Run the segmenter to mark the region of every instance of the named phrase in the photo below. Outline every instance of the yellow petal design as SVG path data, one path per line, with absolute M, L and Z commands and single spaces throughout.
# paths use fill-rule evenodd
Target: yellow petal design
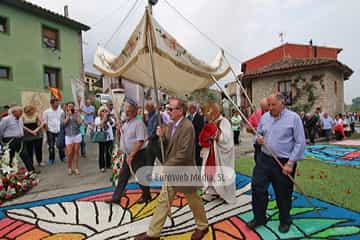
M 71 233 L 67 234 L 55 234 L 42 239 L 43 240 L 82 240 L 86 238 L 85 235 L 76 233 Z

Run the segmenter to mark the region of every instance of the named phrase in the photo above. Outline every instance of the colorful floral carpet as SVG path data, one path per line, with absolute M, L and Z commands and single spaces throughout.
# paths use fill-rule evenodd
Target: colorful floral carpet
M 156 205 L 156 200 L 146 204 L 137 204 L 136 200 L 140 197 L 141 193 L 136 184 L 129 184 L 126 192 L 126 196 L 122 198 L 120 205 L 109 205 L 103 202 L 111 196 L 112 188 L 106 188 L 16 205 L 8 206 L 0 208 L 0 239 L 15 240 L 80 240 L 129 239 L 138 234 L 146 231 L 150 219 Z M 314 206 L 309 206 L 302 195 L 295 192 L 294 196 L 292 214 L 294 218 L 290 231 L 286 234 L 279 233 L 277 229 L 279 224 L 278 211 L 274 200 L 270 201 L 267 213 L 270 219 L 267 224 L 251 232 L 244 223 L 252 219 L 250 185 L 250 178 L 237 174 L 237 205 L 228 205 L 219 200 L 206 202 L 205 206 L 211 229 L 204 239 L 209 240 L 219 239 L 223 240 L 238 239 L 264 240 L 282 239 L 360 239 L 360 214 L 316 199 L 311 199 Z M 168 218 L 162 233 L 163 239 L 172 240 L 190 239 L 191 233 L 196 226 L 186 200 L 182 194 L 178 194 L 172 204 L 173 223 Z M 152 194 L 155 200 L 159 193 L 159 188 L 153 188 Z
M 356 140 L 348 140 L 336 141 L 330 143 L 336 145 L 352 146 L 360 146 L 360 140 L 358 139 Z
M 332 145 L 327 145 L 315 144 L 317 145 L 307 146 L 306 148 L 305 155 L 309 158 L 319 159 L 327 163 L 336 164 L 345 166 L 360 167 L 360 148 L 336 146 Z

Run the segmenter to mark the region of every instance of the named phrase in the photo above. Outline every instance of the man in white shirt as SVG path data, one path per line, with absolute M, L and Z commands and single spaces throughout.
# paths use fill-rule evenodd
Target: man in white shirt
M 57 139 L 60 132 L 61 122 L 61 115 L 63 114 L 63 110 L 59 106 L 58 101 L 55 99 L 51 99 L 50 102 L 50 108 L 49 108 L 43 112 L 43 121 L 46 125 L 47 135 L 48 148 L 49 154 L 49 165 L 53 165 L 55 158 L 55 149 L 54 147 Z M 58 148 L 60 158 L 61 162 L 65 160 L 65 155 L 64 148 L 60 146 L 57 146 Z

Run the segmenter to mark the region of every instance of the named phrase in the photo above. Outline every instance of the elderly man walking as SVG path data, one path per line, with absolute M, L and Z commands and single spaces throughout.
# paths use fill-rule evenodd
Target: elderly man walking
M 146 128 L 145 124 L 140 120 L 136 119 L 138 107 L 135 102 L 130 101 L 125 104 L 125 112 L 127 120 L 121 128 L 120 137 L 120 148 L 124 151 L 126 155 L 126 159 L 123 164 L 120 170 L 118 182 L 117 186 L 115 190 L 111 199 L 106 202 L 111 203 L 120 204 L 120 199 L 131 175 L 131 174 L 135 174 L 138 169 L 147 165 L 146 151 L 146 147 L 145 140 L 147 139 Z M 143 192 L 142 197 L 138 201 L 138 203 L 149 202 L 151 198 L 149 187 L 139 184 Z
M 169 107 L 170 116 L 173 121 L 167 128 L 162 128 L 158 130 L 158 135 L 162 137 L 166 150 L 164 165 L 170 167 L 182 167 L 186 166 L 191 167 L 195 167 L 195 148 L 194 144 L 195 138 L 195 133 L 192 123 L 185 117 L 186 111 L 186 103 L 180 99 L 171 99 Z M 164 183 L 160 194 L 157 200 L 157 206 L 154 213 L 147 233 L 140 235 L 135 238 L 137 240 L 151 240 L 160 239 L 160 235 L 168 214 L 170 205 L 174 198 L 177 190 L 183 189 L 188 202 L 188 204 L 192 211 L 197 227 L 191 238 L 193 240 L 199 240 L 203 238 L 208 231 L 208 222 L 202 201 L 198 194 L 196 192 L 196 187 L 189 187 L 185 189 L 184 187 L 176 187 L 166 183 Z
M 23 109 L 19 106 L 15 106 L 9 109 L 10 114 L 2 119 L 0 123 L 0 140 L 6 144 L 9 144 L 10 152 L 10 161 L 9 165 L 12 166 L 12 162 L 15 155 L 15 153 L 19 153 L 26 167 L 29 172 L 34 171 L 33 165 L 29 158 L 26 154 L 26 151 L 23 151 L 23 147 L 24 125 L 21 117 L 23 113 Z
M 285 100 L 281 94 L 273 94 L 268 97 L 269 108 L 269 112 L 265 113 L 261 119 L 257 132 L 257 142 L 262 145 L 260 158 L 257 161 L 253 171 L 252 184 L 252 203 L 254 219 L 246 225 L 251 229 L 266 223 L 266 212 L 268 201 L 268 187 L 271 182 L 275 192 L 277 206 L 279 210 L 279 217 L 280 223 L 279 228 L 279 232 L 283 233 L 287 233 L 292 223 L 290 213 L 293 188 L 293 183 L 287 175 L 294 177 L 296 166 L 296 161 L 304 159 L 305 143 L 305 139 L 302 121 L 297 113 L 291 111 L 285 108 Z M 280 167 L 273 157 L 272 152 L 274 153 L 284 167 Z M 264 146 L 264 142 L 271 150 Z

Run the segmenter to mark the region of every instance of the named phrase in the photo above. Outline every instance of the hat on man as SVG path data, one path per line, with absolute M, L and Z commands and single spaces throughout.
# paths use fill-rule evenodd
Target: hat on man
M 136 101 L 128 97 L 126 97 L 125 100 L 125 102 L 135 107 L 138 107 L 138 105 Z

